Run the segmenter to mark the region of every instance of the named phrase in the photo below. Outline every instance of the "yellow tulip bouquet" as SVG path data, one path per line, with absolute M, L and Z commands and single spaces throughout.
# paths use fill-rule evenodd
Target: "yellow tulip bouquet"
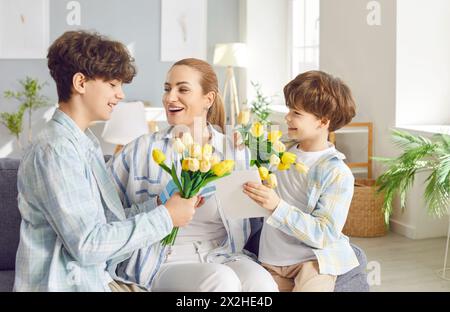
M 258 121 L 250 124 L 250 111 L 244 110 L 239 113 L 238 120 L 239 126 L 235 129 L 239 132 L 241 141 L 237 144 L 243 144 L 249 148 L 251 153 L 251 157 L 250 166 L 257 166 L 261 179 L 268 187 L 275 188 L 277 185 L 277 180 L 272 170 L 287 170 L 294 166 L 297 171 L 302 174 L 306 174 L 309 170 L 303 163 L 296 161 L 296 155 L 290 152 L 286 152 L 286 148 L 285 144 L 281 142 L 282 132 L 277 130 L 266 132 L 265 127 L 262 123 Z
M 190 133 L 184 133 L 181 139 L 177 138 L 173 141 L 174 152 L 178 154 L 181 167 L 181 174 L 179 177 L 176 168 L 176 163 L 172 163 L 170 167 L 165 164 L 166 156 L 160 149 L 153 149 L 152 154 L 153 160 L 165 171 L 172 177 L 172 180 L 179 192 L 182 198 L 190 198 L 198 194 L 200 190 L 206 186 L 207 184 L 230 174 L 234 167 L 234 160 L 225 160 L 221 161 L 218 155 L 213 152 L 213 147 L 208 144 L 202 146 L 194 142 Z M 179 228 L 175 227 L 170 234 L 162 240 L 162 245 L 173 245 L 175 241 Z

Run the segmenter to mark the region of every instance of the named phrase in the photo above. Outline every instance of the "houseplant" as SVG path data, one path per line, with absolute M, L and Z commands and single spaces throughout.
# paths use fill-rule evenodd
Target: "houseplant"
M 50 105 L 47 97 L 40 94 L 41 90 L 47 83 L 40 83 L 38 79 L 27 77 L 25 78 L 27 79 L 19 81 L 22 87 L 22 90 L 16 92 L 8 90 L 4 93 L 5 98 L 10 99 L 14 99 L 20 102 L 20 104 L 18 112 L 13 114 L 7 113 L 3 113 L 0 115 L 1 121 L 10 131 L 14 135 L 15 135 L 20 145 L 19 137 L 22 130 L 23 118 L 24 114 L 28 109 L 28 142 L 31 142 L 32 138 L 32 112 L 40 108 L 45 107 Z
M 6 112 L 0 113 L 0 123 L 7 127 L 11 134 L 14 135 L 17 141 L 19 148 L 21 148 L 20 137 L 20 133 L 22 132 L 23 126 L 23 116 L 25 111 L 24 107 L 20 106 L 18 111 L 14 113 L 10 113 Z
M 436 134 L 431 139 L 421 136 L 416 136 L 404 131 L 394 130 L 392 134 L 395 144 L 403 150 L 401 155 L 395 158 L 388 158 L 374 157 L 373 159 L 382 163 L 387 166 L 387 170 L 377 179 L 378 192 L 384 192 L 384 202 L 383 206 L 386 224 L 389 224 L 389 218 L 393 211 L 393 200 L 398 192 L 400 196 L 401 209 L 405 209 L 406 197 L 407 192 L 413 184 L 416 174 L 420 172 L 425 172 L 428 174 L 425 184 L 424 196 L 428 209 L 429 214 L 439 217 L 443 216 L 447 212 L 450 205 L 450 136 L 442 134 Z
M 264 125 L 271 125 L 269 118 L 270 112 L 269 107 L 272 102 L 272 97 L 268 97 L 263 94 L 261 90 L 261 84 L 252 81 L 251 83 L 254 88 L 256 92 L 256 98 L 250 102 L 251 111 L 259 122 Z

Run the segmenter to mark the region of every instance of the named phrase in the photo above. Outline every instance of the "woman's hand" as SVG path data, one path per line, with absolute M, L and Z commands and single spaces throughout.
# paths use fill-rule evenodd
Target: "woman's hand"
M 244 184 L 243 192 L 247 195 L 258 204 L 262 207 L 271 211 L 275 210 L 280 203 L 280 199 L 276 192 L 273 189 L 261 184 L 253 182 L 248 182 Z
M 202 206 L 205 202 L 205 198 L 201 196 L 198 196 L 198 199 L 195 205 L 195 208 L 198 208 Z
M 238 131 L 235 131 L 233 134 L 233 143 L 234 147 L 240 150 L 244 149 L 245 146 L 243 141 L 242 136 Z

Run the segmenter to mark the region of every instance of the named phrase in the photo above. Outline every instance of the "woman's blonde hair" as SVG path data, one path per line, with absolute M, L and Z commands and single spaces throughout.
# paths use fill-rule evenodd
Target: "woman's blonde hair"
M 203 90 L 203 93 L 206 94 L 212 91 L 215 93 L 215 99 L 207 114 L 207 121 L 214 126 L 219 127 L 222 132 L 224 132 L 225 126 L 225 112 L 223 102 L 220 94 L 218 88 L 218 80 L 216 75 L 211 65 L 205 61 L 193 58 L 188 58 L 175 62 L 172 67 L 179 65 L 184 65 L 189 67 L 197 71 L 201 74 L 201 79 L 200 84 Z

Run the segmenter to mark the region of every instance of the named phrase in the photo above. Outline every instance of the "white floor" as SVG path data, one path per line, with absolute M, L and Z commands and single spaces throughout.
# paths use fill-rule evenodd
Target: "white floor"
M 450 281 L 443 280 L 438 275 L 437 271 L 443 267 L 446 238 L 439 238 L 420 240 L 412 240 L 400 235 L 393 233 L 387 235 L 379 238 L 351 238 L 351 242 L 361 247 L 367 254 L 368 262 L 373 261 L 377 261 L 380 265 L 380 269 L 381 277 L 379 286 L 371 286 L 371 290 L 376 292 L 381 291 L 393 292 L 398 291 L 413 291 L 426 292 L 430 291 L 439 292 L 450 292 Z M 447 270 L 447 276 L 450 280 L 450 270 Z M 375 272 L 372 267 L 368 272 Z M 450 258 L 447 265 L 450 268 Z

